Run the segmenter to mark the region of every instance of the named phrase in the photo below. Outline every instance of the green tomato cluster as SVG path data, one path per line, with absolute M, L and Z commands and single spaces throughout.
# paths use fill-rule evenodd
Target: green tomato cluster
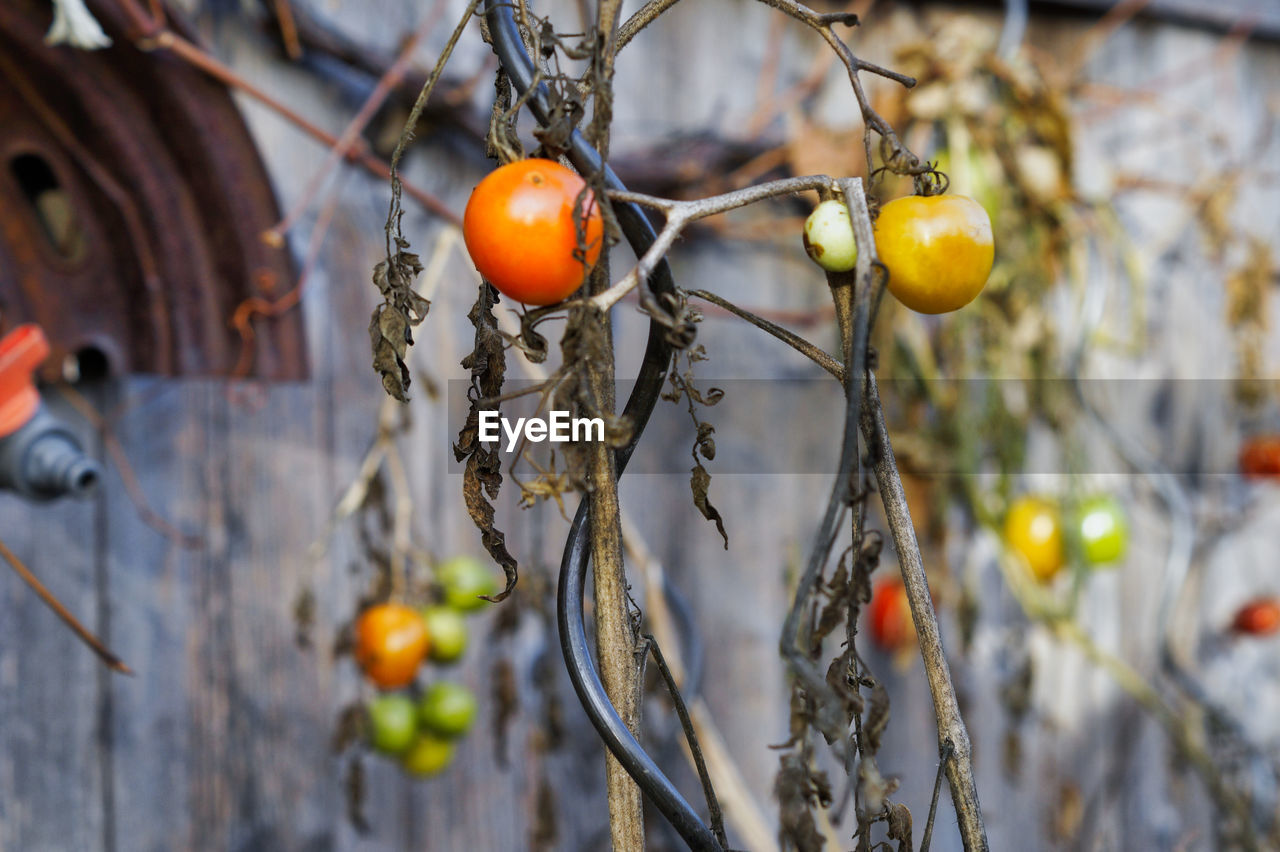
M 407 773 L 417 776 L 435 775 L 447 768 L 453 757 L 457 740 L 466 734 L 474 723 L 479 707 L 475 696 L 465 685 L 439 679 L 420 691 L 381 691 L 365 707 L 367 741 L 372 750 L 398 761 Z M 440 602 L 418 610 L 430 641 L 426 658 L 437 664 L 445 665 L 457 662 L 464 655 L 468 642 L 466 616 L 484 608 L 488 603 L 484 598 L 497 594 L 498 586 L 494 572 L 481 560 L 468 556 L 455 556 L 440 563 L 435 569 Z
M 456 740 L 468 732 L 477 716 L 478 703 L 474 695 L 465 685 L 446 681 L 437 681 L 416 698 L 404 693 L 384 693 L 375 697 L 367 706 L 369 742 L 376 751 L 399 760 L 404 769 L 411 774 L 422 776 L 434 775 L 445 769 L 451 761 Z

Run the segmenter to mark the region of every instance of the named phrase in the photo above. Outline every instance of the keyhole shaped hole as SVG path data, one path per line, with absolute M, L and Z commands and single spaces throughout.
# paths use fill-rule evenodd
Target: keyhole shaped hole
M 47 161 L 37 154 L 26 153 L 14 157 L 10 163 L 10 169 L 31 209 L 50 247 L 63 259 L 74 262 L 82 258 L 85 251 L 85 236 L 70 195 L 60 183 Z

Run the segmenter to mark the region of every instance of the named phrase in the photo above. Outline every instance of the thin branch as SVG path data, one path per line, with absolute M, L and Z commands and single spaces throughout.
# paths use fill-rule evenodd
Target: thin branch
M 619 29 L 616 41 L 616 49 L 619 51 L 624 47 L 641 31 L 667 10 L 675 5 L 680 0 L 650 0 L 623 23 Z
M 0 555 L 13 569 L 35 592 L 40 599 L 55 612 L 74 633 L 83 642 L 97 655 L 106 666 L 115 671 L 129 675 L 135 674 L 125 663 L 105 646 L 102 641 L 80 623 L 35 576 L 30 569 L 0 540 Z
M 686 745 L 689 750 L 703 789 L 704 795 L 709 811 L 712 831 L 723 848 L 728 848 L 723 817 L 716 794 L 689 712 L 675 680 L 657 641 L 652 634 L 644 634 L 649 650 L 654 658 L 684 732 Z
M 945 774 L 945 769 L 953 754 L 953 749 L 949 743 L 944 746 L 937 771 L 927 820 L 920 847 L 920 852 L 928 852 L 931 844 L 932 835 L 935 823 L 937 808 L 940 797 L 941 787 Z
M 747 310 L 715 294 L 701 290 L 688 290 L 687 294 L 710 302 L 753 325 L 785 343 L 812 361 L 843 384 L 845 376 L 844 366 L 826 352 L 806 339 Z
M 694 221 L 768 199 L 808 191 L 816 191 L 833 186 L 833 180 L 825 174 L 790 178 L 770 182 L 719 195 L 688 201 L 665 199 L 637 193 L 612 191 L 607 194 L 613 200 L 634 203 L 664 211 L 667 219 L 657 238 L 632 270 L 618 282 L 602 292 L 590 298 L 589 302 L 600 311 L 607 311 L 650 275 L 686 226 Z
M 937 717 L 940 750 L 953 749 L 952 757 L 945 766 L 963 845 L 967 852 L 989 849 L 972 769 L 972 746 L 958 705 L 935 614 L 920 551 L 901 479 L 889 440 L 874 375 L 868 372 L 862 424 L 887 520 L 895 545 Z
M 302 269 L 294 285 L 280 296 L 270 300 L 257 296 L 248 297 L 237 306 L 232 315 L 231 324 L 241 336 L 241 349 L 236 363 L 231 372 L 232 377 L 246 377 L 252 367 L 255 352 L 253 345 L 256 335 L 252 320 L 259 315 L 270 318 L 278 317 L 299 305 L 308 283 L 318 263 L 329 230 L 341 200 L 341 181 L 332 188 L 321 209 L 310 234 Z
M 118 411 L 110 417 L 104 417 L 83 394 L 72 385 L 60 383 L 57 387 L 59 392 L 78 413 L 85 418 L 101 437 L 105 448 L 115 467 L 129 498 L 143 523 L 183 548 L 192 549 L 202 549 L 205 544 L 202 536 L 183 532 L 152 507 L 123 446 L 113 431 L 115 418 L 122 411 Z
M 142 50 L 165 49 L 190 65 L 231 88 L 237 89 L 271 109 L 303 132 L 331 148 L 339 143 L 338 138 L 319 127 L 283 102 L 267 93 L 188 40 L 164 28 L 162 23 L 153 19 L 133 0 L 121 0 L 121 8 L 131 18 L 141 34 L 135 43 Z M 461 225 L 460 218 L 440 199 L 416 186 L 405 183 L 403 189 L 427 209 L 449 222 Z M 367 172 L 384 179 L 390 178 L 390 169 L 382 160 L 368 151 L 363 143 L 358 143 L 348 152 L 347 158 L 363 167 Z
M 405 41 L 398 57 L 382 76 L 354 117 L 350 120 L 335 144 L 331 147 L 294 204 L 276 225 L 263 234 L 263 238 L 269 245 L 280 245 L 285 234 L 314 200 L 334 166 L 348 155 L 366 127 L 409 70 L 417 48 L 435 27 L 444 10 L 443 0 L 436 0 L 431 9 L 417 29 Z M 281 17 L 282 30 L 285 19 Z
M 399 164 L 432 92 L 439 81 L 457 43 L 479 4 L 480 0 L 470 0 L 464 13 L 449 38 L 419 94 L 407 118 L 392 155 L 387 174 L 391 181 L 392 199 L 386 225 L 387 257 L 392 257 L 391 236 L 393 224 L 398 228 L 398 221 L 394 221 L 400 208 L 401 190 L 410 190 L 410 185 L 404 182 L 399 173 Z M 461 222 L 454 214 L 450 221 L 461 228 Z

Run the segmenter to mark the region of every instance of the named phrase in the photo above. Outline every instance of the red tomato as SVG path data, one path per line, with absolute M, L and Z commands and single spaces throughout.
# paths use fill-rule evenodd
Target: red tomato
M 420 614 L 412 608 L 396 603 L 386 603 L 373 606 L 361 613 L 355 625 L 355 658 L 369 680 L 381 688 L 392 689 L 404 686 L 412 681 L 429 648 L 429 639 L 426 626 Z
M 1239 456 L 1239 465 L 1241 472 L 1247 476 L 1256 478 L 1269 477 L 1280 477 L 1280 435 L 1259 435 L 1247 439 L 1242 445 Z
M 466 246 L 479 272 L 504 295 L 529 305 L 552 305 L 565 299 L 581 286 L 598 259 L 603 243 L 603 221 L 592 194 L 587 190 L 579 209 L 579 198 L 586 185 L 580 176 L 551 160 L 528 159 L 499 167 L 478 183 L 469 200 L 464 215 L 463 233 Z M 580 253 L 575 215 L 580 209 L 585 217 L 583 238 L 584 253 Z
M 1232 630 L 1237 633 L 1255 636 L 1264 636 L 1274 634 L 1280 631 L 1280 600 L 1273 598 L 1260 598 L 1247 603 L 1238 610 L 1233 621 Z
M 905 587 L 901 579 L 894 577 L 878 582 L 873 591 L 868 613 L 869 625 L 872 637 L 882 648 L 893 652 L 915 642 L 916 632 Z

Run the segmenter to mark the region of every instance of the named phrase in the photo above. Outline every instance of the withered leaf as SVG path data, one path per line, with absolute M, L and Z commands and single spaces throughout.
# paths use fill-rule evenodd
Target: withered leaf
M 726 551 L 729 547 L 729 541 L 722 517 L 718 511 L 709 501 L 708 492 L 711 480 L 711 476 L 701 463 L 696 463 L 692 469 L 690 482 L 695 505 L 704 518 L 714 522 L 724 541 Z
M 889 839 L 898 840 L 898 852 L 912 852 L 913 848 L 912 835 L 913 827 L 912 814 L 905 804 L 899 803 L 889 805 L 887 816 L 887 835 Z
M 864 753 L 870 755 L 879 751 L 882 736 L 889 722 L 890 716 L 890 704 L 888 692 L 883 683 L 877 681 L 872 688 L 867 716 L 863 724 L 863 747 Z
M 875 760 L 869 756 L 865 756 L 858 766 L 858 798 L 862 814 L 866 817 L 873 817 L 881 813 L 889 796 L 897 790 L 898 782 L 892 778 L 886 779 L 881 773 Z
M 363 763 L 358 757 L 354 757 L 349 763 L 344 778 L 345 799 L 348 819 L 357 832 L 362 835 L 368 834 L 372 828 L 364 812 L 364 808 L 366 789 L 366 777 Z
M 816 825 L 810 806 L 814 797 L 810 770 L 801 751 L 792 751 L 783 755 L 780 760 L 781 765 L 775 783 L 775 795 L 780 805 L 780 824 L 779 831 L 781 839 L 791 844 L 797 852 L 822 852 L 825 847 L 825 842 Z
M 493 309 L 498 300 L 497 291 L 487 282 L 481 282 L 476 302 L 467 316 L 475 329 L 475 348 L 460 363 L 471 372 L 470 406 L 467 418 L 454 445 L 455 460 L 464 462 L 463 487 L 464 503 L 473 522 L 480 531 L 482 546 L 502 568 L 507 582 L 502 592 L 486 599 L 496 602 L 504 600 L 514 588 L 518 577 L 517 562 L 505 546 L 505 534 L 494 526 L 495 509 L 490 501 L 497 498 L 502 482 L 501 465 L 497 450 L 485 448 L 479 439 L 480 400 L 500 395 L 505 375 L 504 338 L 498 329 Z
M 430 302 L 412 290 L 412 284 L 424 268 L 418 256 L 405 250 L 409 243 L 398 236 L 395 241 L 398 251 L 375 266 L 372 278 L 384 300 L 374 309 L 369 327 L 373 357 L 373 367 L 380 376 L 384 390 L 392 397 L 402 402 L 407 401 L 407 390 L 410 384 L 410 372 L 405 361 L 409 345 L 413 343 L 411 329 L 425 319 L 430 307 Z

